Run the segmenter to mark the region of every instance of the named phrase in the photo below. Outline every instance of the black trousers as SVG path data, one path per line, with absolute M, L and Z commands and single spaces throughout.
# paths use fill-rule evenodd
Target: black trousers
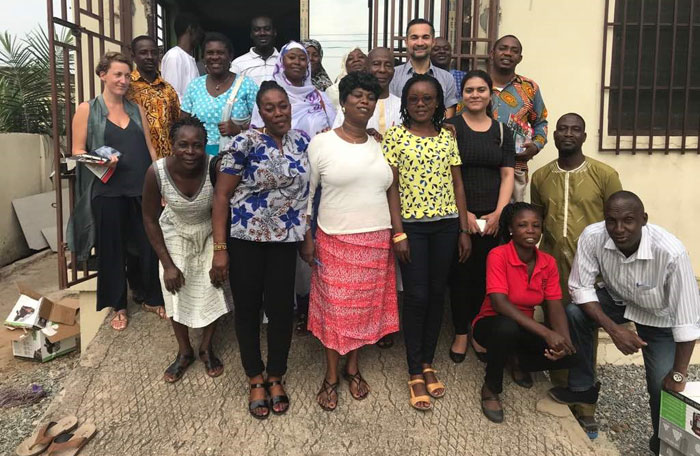
M 241 355 L 242 365 L 248 377 L 254 377 L 261 374 L 266 370 L 269 376 L 283 376 L 287 370 L 287 360 L 292 337 L 294 290 L 297 248 L 297 243 L 255 242 L 236 239 L 229 239 L 230 266 L 229 271 L 235 310 L 234 322 Z M 267 370 L 261 356 L 260 338 L 261 312 L 263 308 L 268 318 L 267 339 L 268 345 Z
M 407 354 L 407 360 L 410 375 L 422 374 L 422 363 L 432 364 L 442 322 L 443 309 L 449 268 L 456 251 L 459 223 L 457 218 L 428 222 L 412 222 L 402 224 L 408 237 L 410 252 L 410 263 L 400 263 L 404 289 L 402 323 Z
M 127 276 L 136 277 L 141 286 L 145 300 L 149 305 L 156 306 L 164 305 L 159 278 L 158 259 L 148 240 L 143 226 L 141 201 L 141 197 L 116 197 L 96 196 L 91 203 L 96 225 L 96 248 L 98 260 L 97 297 L 97 311 L 110 307 L 117 311 L 127 309 Z M 136 271 L 127 271 L 128 265 L 135 265 Z
M 498 394 L 502 392 L 502 388 L 504 369 L 509 356 L 516 355 L 521 369 L 528 372 L 534 372 L 555 369 L 565 369 L 577 365 L 578 357 L 574 355 L 568 356 L 556 361 L 551 361 L 544 356 L 544 350 L 548 347 L 545 340 L 521 327 L 513 320 L 503 315 L 481 318 L 473 329 L 474 337 L 478 343 L 487 349 L 487 360 L 485 382 L 488 387 L 493 393 Z
M 459 263 L 456 258 L 452 264 L 449 282 L 452 317 L 455 333 L 460 335 L 467 334 L 470 326 L 480 309 L 486 294 L 486 260 L 489 252 L 499 245 L 498 238 L 489 235 L 471 234 L 471 240 L 472 246 L 471 255 L 465 263 Z M 479 217 L 485 214 L 475 214 Z

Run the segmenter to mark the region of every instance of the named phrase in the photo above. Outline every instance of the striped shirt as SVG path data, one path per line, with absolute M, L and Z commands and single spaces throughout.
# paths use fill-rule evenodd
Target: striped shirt
M 595 289 L 596 278 L 600 275 L 605 283 L 606 288 L 615 302 L 626 307 L 624 317 L 629 320 L 646 326 L 671 328 L 676 342 L 694 341 L 700 338 L 700 295 L 687 251 L 680 240 L 659 226 L 648 224 L 642 228 L 642 236 L 638 250 L 628 258 L 620 252 L 607 232 L 603 221 L 588 226 L 580 236 L 572 270 L 568 282 L 570 294 L 574 303 L 581 304 L 598 301 Z

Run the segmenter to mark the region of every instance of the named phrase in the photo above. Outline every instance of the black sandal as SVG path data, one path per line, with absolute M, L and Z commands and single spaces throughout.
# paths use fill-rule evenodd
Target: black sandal
M 276 415 L 281 415 L 285 413 L 289 410 L 289 406 L 290 402 L 289 397 L 285 394 L 281 395 L 271 396 L 271 411 Z M 267 382 L 268 388 L 268 392 L 270 387 L 277 386 L 283 386 L 283 382 L 280 380 L 275 380 Z M 281 411 L 275 410 L 275 406 L 279 404 L 286 404 L 287 406 Z
M 330 398 L 331 393 L 335 393 L 336 397 L 336 402 L 335 406 L 331 407 L 322 405 L 319 401 L 319 406 L 323 409 L 327 411 L 334 411 L 336 408 L 338 403 L 337 400 L 338 396 L 337 389 L 339 385 L 339 381 L 332 384 L 324 378 L 323 383 L 321 388 L 317 394 L 317 401 L 318 403 L 318 398 L 321 394 L 325 393 L 328 398 Z
M 206 370 L 207 375 L 213 378 L 220 376 L 223 372 L 223 364 L 219 358 L 218 359 L 211 350 L 199 351 L 199 356 L 200 360 L 204 362 Z M 221 369 L 218 373 L 214 372 L 221 367 Z
M 180 380 L 189 366 L 194 362 L 195 358 L 193 354 L 185 355 L 178 354 L 174 362 L 166 369 L 165 374 L 163 378 L 165 382 L 170 383 L 174 383 Z M 170 379 L 165 375 L 170 375 L 172 379 Z
M 248 406 L 249 412 L 253 417 L 259 420 L 263 420 L 268 418 L 270 413 L 270 405 L 266 395 L 265 399 L 261 399 L 250 401 Z M 250 390 L 261 388 L 265 389 L 267 392 L 266 383 L 255 383 L 249 385 Z M 265 408 L 266 412 L 262 414 L 256 414 L 255 410 L 260 408 Z
M 344 379 L 350 383 L 348 384 L 356 383 L 359 390 L 362 381 L 367 385 L 368 391 L 363 395 L 355 396 L 350 389 L 350 393 L 354 400 L 362 400 L 366 398 L 370 392 L 368 383 L 363 378 L 358 370 L 355 374 L 351 374 L 346 371 L 343 374 Z
M 393 336 L 393 332 L 392 334 L 388 334 L 381 338 L 375 345 L 380 348 L 383 349 L 387 349 L 393 347 L 394 343 Z

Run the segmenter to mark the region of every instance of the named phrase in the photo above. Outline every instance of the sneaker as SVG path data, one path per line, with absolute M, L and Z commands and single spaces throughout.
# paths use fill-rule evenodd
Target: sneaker
M 595 440 L 598 436 L 598 425 L 594 417 L 590 416 L 578 416 L 578 421 L 582 428 L 589 438 L 591 440 Z
M 572 391 L 565 387 L 555 387 L 549 390 L 548 395 L 557 402 L 568 405 L 591 405 L 596 403 L 598 399 L 600 387 L 600 383 L 596 383 L 594 386 L 585 391 L 577 392 Z

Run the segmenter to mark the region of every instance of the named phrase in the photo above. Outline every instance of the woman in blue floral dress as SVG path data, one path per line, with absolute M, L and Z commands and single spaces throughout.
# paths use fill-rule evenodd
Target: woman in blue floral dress
M 264 420 L 270 413 L 283 414 L 289 409 L 289 401 L 282 384 L 282 377 L 287 371 L 287 359 L 292 336 L 293 302 L 297 248 L 307 229 L 306 210 L 309 183 L 307 149 L 310 139 L 304 131 L 291 129 L 291 105 L 285 90 L 274 81 L 262 82 L 256 101 L 265 126 L 262 130 L 248 130 L 235 137 L 230 147 L 223 154 L 216 183 L 212 219 L 215 250 L 212 265 L 212 282 L 221 284 L 229 277 L 234 299 L 235 325 L 243 366 L 250 383 L 249 411 L 256 418 Z M 260 350 L 260 318 L 263 307 L 269 320 L 267 335 L 268 348 L 267 365 L 263 363 Z M 229 234 L 225 231 L 229 219 L 231 223 Z

